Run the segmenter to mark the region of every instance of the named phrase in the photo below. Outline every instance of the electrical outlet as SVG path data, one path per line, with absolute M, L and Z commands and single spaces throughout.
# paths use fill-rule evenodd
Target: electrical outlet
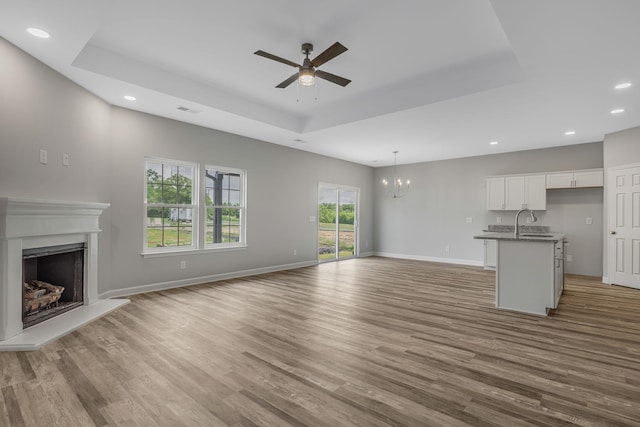
M 316 221 L 316 216 L 309 216 L 309 222 L 311 223 L 315 223 Z
M 496 216 L 496 223 L 498 224 L 502 223 L 502 217 L 498 216 L 497 218 Z
M 527 217 L 526 220 L 527 223 L 532 223 L 532 221 L 531 217 Z
M 466 217 L 466 223 L 471 223 L 473 222 L 473 218 L 471 217 Z
M 180 269 L 186 269 L 186 261 L 182 260 L 184 261 L 180 261 Z
M 62 162 L 63 166 L 68 166 L 69 164 L 69 154 L 67 153 L 63 153 L 62 158 Z
M 585 221 L 587 225 L 592 225 L 593 221 L 593 218 L 589 217 L 586 217 Z
M 572 262 L 573 260 L 573 259 L 572 255 L 567 254 L 566 259 L 567 262 Z
M 48 154 L 46 150 L 40 150 L 39 153 L 39 162 L 44 165 L 46 165 L 48 161 Z
M 448 252 L 450 251 L 450 247 L 451 246 L 447 245 L 445 247 L 445 252 L 449 253 Z
M 297 254 L 297 249 L 293 249 L 293 255 L 296 256 Z

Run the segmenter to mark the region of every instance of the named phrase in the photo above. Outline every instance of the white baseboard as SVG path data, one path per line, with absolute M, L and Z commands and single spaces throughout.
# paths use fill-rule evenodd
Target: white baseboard
M 372 251 L 368 251 L 370 252 L 361 252 L 359 255 L 359 257 L 367 257 L 376 256 L 376 253 Z
M 424 256 L 390 253 L 386 252 L 374 252 L 373 255 L 383 257 L 403 259 L 425 261 L 444 263 L 482 267 L 484 265 L 482 261 L 471 260 L 461 259 L 445 258 Z
M 104 299 L 131 295 L 156 291 L 182 287 L 218 281 L 244 277 L 267 273 L 287 270 L 317 265 L 318 261 L 305 261 L 296 263 L 245 270 L 184 279 L 180 280 L 157 283 L 138 286 L 108 291 L 100 294 L 99 298 Z

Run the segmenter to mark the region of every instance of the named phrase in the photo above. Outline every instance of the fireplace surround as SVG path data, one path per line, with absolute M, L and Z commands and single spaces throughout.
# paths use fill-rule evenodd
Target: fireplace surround
M 128 299 L 98 299 L 98 250 L 99 217 L 109 204 L 104 203 L 39 200 L 9 197 L 0 197 L 0 351 L 34 350 L 127 303 Z M 23 269 L 24 255 L 32 254 L 43 248 L 74 246 L 81 247 L 83 252 L 81 302 L 78 307 L 24 329 L 23 321 Z

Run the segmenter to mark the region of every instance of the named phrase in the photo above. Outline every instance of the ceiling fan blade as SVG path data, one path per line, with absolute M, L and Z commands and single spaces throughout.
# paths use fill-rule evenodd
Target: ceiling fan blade
M 321 78 L 339 85 L 343 87 L 347 85 L 352 81 L 350 80 L 342 77 L 329 73 L 319 70 L 316 70 L 315 72 L 315 76 L 319 78 Z
M 297 80 L 299 74 L 297 73 L 296 73 L 291 76 L 275 87 L 278 88 L 285 88 L 295 81 Z
M 256 55 L 261 56 L 281 63 L 292 66 L 293 67 L 300 67 L 300 65 L 288 60 L 260 50 L 257 51 L 253 53 Z
M 347 48 L 338 42 L 336 42 L 331 46 L 317 56 L 310 62 L 313 67 L 318 67 L 330 60 L 343 53 L 348 50 Z

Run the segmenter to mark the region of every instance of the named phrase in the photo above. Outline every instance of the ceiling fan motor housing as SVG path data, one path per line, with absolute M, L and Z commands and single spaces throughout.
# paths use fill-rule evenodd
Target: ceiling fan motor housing
M 313 53 L 313 44 L 309 43 L 303 43 L 301 48 L 301 52 L 307 56 Z

